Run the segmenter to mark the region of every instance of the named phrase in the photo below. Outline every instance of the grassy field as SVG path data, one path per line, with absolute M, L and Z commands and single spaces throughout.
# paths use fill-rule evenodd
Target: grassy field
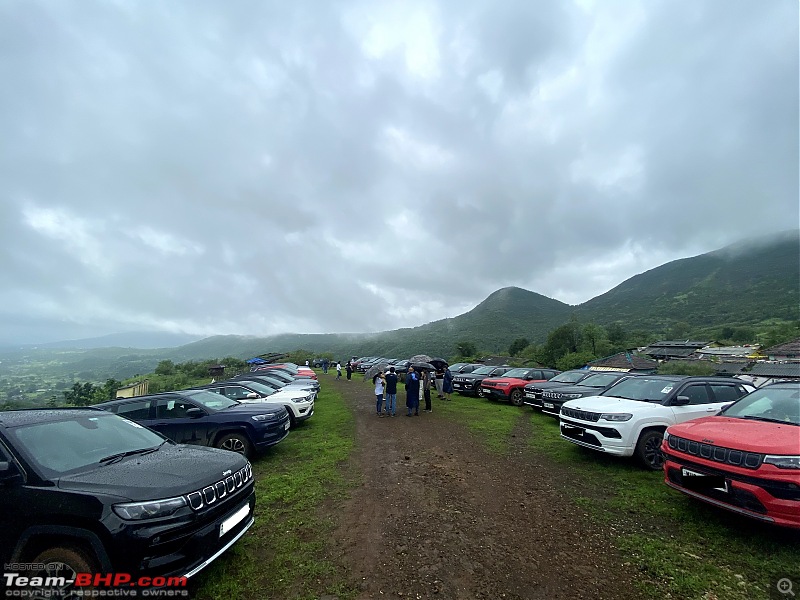
M 609 529 L 619 550 L 643 574 L 642 597 L 714 600 L 744 600 L 776 598 L 776 582 L 783 577 L 791 578 L 797 586 L 800 582 L 800 537 L 794 532 L 768 526 L 700 503 L 668 488 L 663 482 L 663 473 L 644 470 L 630 460 L 616 459 L 570 444 L 560 438 L 557 420 L 534 411 L 473 398 L 454 396 L 454 402 L 436 404 L 437 408 L 482 437 L 491 451 L 501 452 L 509 448 L 510 435 L 521 424 L 526 425 L 528 451 L 545 456 L 554 463 L 554 468 L 562 468 L 574 482 L 574 499 L 601 525 Z
M 352 417 L 340 395 L 323 387 L 312 418 L 293 429 L 288 437 L 265 455 L 253 460 L 256 483 L 256 522 L 243 539 L 207 570 L 198 575 L 199 588 L 195 597 L 205 600 L 223 598 L 251 599 L 283 598 L 310 599 L 333 593 L 343 600 L 355 594 L 343 582 L 344 578 L 335 573 L 333 565 L 324 556 L 324 544 L 333 525 L 321 515 L 320 508 L 340 498 L 352 483 L 345 466 L 353 448 L 353 428 Z

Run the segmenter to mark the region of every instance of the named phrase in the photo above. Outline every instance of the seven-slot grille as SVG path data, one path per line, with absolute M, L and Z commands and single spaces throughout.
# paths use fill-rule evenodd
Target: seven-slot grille
M 197 511 L 205 506 L 209 506 L 227 497 L 234 494 L 246 484 L 252 477 L 252 468 L 249 461 L 245 467 L 222 480 L 212 485 L 207 486 L 201 490 L 196 491 L 187 495 L 188 502 L 193 510 Z
M 599 421 L 600 415 L 602 413 L 596 413 L 587 411 L 572 409 L 573 408 L 561 407 L 561 415 L 585 421 L 595 422 Z
M 764 458 L 762 454 L 741 451 L 685 439 L 677 436 L 670 435 L 668 442 L 669 448 L 688 454 L 717 462 L 723 463 L 750 469 L 757 469 L 761 464 Z

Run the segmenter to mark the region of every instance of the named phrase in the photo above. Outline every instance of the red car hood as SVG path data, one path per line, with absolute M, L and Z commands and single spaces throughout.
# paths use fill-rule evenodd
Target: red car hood
M 800 426 L 789 424 L 767 422 L 720 416 L 709 416 L 670 426 L 667 430 L 669 434 L 695 441 L 708 443 L 718 446 L 765 454 L 800 455 Z
M 482 385 L 488 385 L 500 383 L 509 383 L 517 385 L 524 385 L 528 383 L 541 382 L 546 380 L 525 380 L 517 378 L 509 378 L 501 377 L 499 378 L 487 378 L 483 380 Z

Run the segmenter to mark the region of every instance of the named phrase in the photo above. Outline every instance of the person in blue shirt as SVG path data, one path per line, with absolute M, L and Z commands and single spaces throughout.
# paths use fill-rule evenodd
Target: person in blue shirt
M 414 370 L 413 366 L 409 366 L 405 381 L 406 397 L 406 404 L 408 411 L 406 416 L 419 415 L 419 401 L 420 381 L 418 373 Z
M 444 373 L 443 380 L 443 389 L 444 399 L 448 401 L 451 399 L 449 395 L 453 393 L 453 376 L 449 368 L 446 368 Z
M 385 399 L 386 403 L 385 408 L 387 416 L 396 417 L 396 401 L 398 377 L 395 371 L 395 367 L 390 366 L 389 371 L 385 376 L 386 389 L 385 392 Z

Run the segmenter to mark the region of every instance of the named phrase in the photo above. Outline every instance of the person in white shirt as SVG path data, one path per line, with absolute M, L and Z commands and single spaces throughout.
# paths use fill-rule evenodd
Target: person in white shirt
M 383 417 L 383 412 L 382 412 L 384 392 L 386 383 L 385 377 L 382 371 L 373 378 L 373 383 L 375 384 L 376 406 L 376 412 L 379 417 Z

